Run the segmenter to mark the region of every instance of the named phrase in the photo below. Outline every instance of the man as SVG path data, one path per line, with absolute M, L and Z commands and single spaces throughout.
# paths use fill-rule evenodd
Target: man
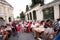
M 57 18 L 58 24 L 57 29 L 58 33 L 57 34 L 53 40 L 59 40 L 60 38 L 60 17 L 58 20 Z

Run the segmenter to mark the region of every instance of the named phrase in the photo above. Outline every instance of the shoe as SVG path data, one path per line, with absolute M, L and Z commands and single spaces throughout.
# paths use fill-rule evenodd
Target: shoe
M 36 37 L 33 38 L 38 39 Z
M 42 40 L 44 39 L 38 38 L 38 40 Z

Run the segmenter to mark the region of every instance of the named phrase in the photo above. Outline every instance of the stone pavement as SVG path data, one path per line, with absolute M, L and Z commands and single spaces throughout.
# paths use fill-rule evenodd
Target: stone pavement
M 21 33 L 18 40 L 34 40 L 34 38 L 32 34 L 33 33 Z
M 17 36 L 12 36 L 7 40 L 17 40 Z
M 8 40 L 35 40 L 32 34 L 33 33 L 27 33 L 23 32 L 25 33 L 20 32 L 19 35 L 19 37 L 15 36 L 14 38 L 13 36 Z

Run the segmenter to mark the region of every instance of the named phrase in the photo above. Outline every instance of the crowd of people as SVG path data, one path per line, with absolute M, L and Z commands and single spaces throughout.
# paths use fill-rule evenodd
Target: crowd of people
M 35 21 L 37 22 L 30 20 L 28 22 L 23 20 L 24 21 L 17 21 L 19 22 L 14 21 L 10 24 L 6 24 L 6 26 L 0 25 L 0 39 L 4 40 L 8 40 L 8 39 L 11 35 L 16 36 L 20 37 L 19 36 L 19 34 L 21 30 L 23 34 L 24 32 L 28 33 L 32 32 L 35 39 L 42 40 L 60 40 L 60 18 L 58 19 L 56 20 L 58 21 L 53 21 L 49 19 L 40 21 Z M 36 30 L 39 31 L 39 37 L 38 35 L 37 37 L 38 34 L 36 34 Z

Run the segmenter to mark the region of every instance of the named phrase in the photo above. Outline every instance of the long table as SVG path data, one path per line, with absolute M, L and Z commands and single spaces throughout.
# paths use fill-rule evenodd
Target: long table
M 40 37 L 40 33 L 44 32 L 44 28 L 42 31 L 40 28 L 35 28 L 34 30 L 36 34 L 36 38 L 39 38 Z

